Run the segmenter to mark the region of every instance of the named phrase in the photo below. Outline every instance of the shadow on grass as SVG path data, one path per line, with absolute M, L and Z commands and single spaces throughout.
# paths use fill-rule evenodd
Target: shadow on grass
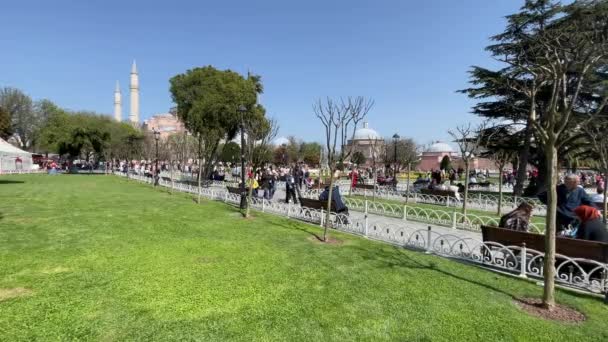
M 0 180 L 0 185 L 5 184 L 19 184 L 24 183 L 24 181 L 12 180 Z
M 436 272 L 443 276 L 451 277 L 457 280 L 466 282 L 486 289 L 495 292 L 500 293 L 513 299 L 517 299 L 515 295 L 504 290 L 477 279 L 468 278 L 441 268 L 433 260 L 426 263 L 411 257 L 409 254 L 420 252 L 407 250 L 400 247 L 393 247 L 390 253 L 384 249 L 378 248 L 378 250 L 370 251 L 366 249 L 360 248 L 362 252 L 368 252 L 364 254 L 364 258 L 386 263 L 386 267 L 393 268 L 401 267 L 411 269 L 421 269 Z

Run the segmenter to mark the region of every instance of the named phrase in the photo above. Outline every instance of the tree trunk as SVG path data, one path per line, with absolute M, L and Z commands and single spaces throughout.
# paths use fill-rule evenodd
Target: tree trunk
M 374 176 L 373 183 L 373 201 L 375 201 L 376 195 L 377 177 L 377 169 L 378 168 L 374 167 L 373 172 L 373 178 Z
M 470 171 L 469 162 L 465 160 L 465 186 L 463 200 L 463 204 L 462 213 L 464 217 L 465 222 L 466 221 L 467 209 L 468 192 L 469 188 L 470 174 L 469 176 Z
M 199 159 L 198 178 L 198 190 L 197 203 L 200 204 L 201 198 L 201 190 L 202 172 L 202 168 L 200 163 L 202 163 L 202 159 L 200 157 Z
M 334 173 L 334 169 L 330 167 L 330 174 L 329 191 L 327 203 L 326 208 L 326 214 L 324 227 L 323 240 L 325 243 L 327 240 L 327 231 L 331 224 L 331 207 L 333 191 Z
M 174 184 L 174 168 L 173 161 L 171 160 L 169 160 L 170 166 L 170 175 L 171 181 L 170 194 L 174 193 L 173 192 Z
M 197 175 L 198 181 L 198 192 L 197 203 L 200 204 L 201 195 L 201 191 L 202 171 L 202 137 L 199 133 L 199 147 L 198 145 L 199 151 L 199 157 L 198 164 L 199 162 L 198 169 L 198 177 Z
M 501 211 L 503 200 L 503 175 L 504 167 L 502 164 L 499 168 L 499 195 L 498 202 L 497 215 L 500 219 L 501 215 Z
M 605 225 L 608 221 L 607 215 L 608 213 L 608 199 L 606 193 L 606 181 L 608 177 L 606 172 L 604 172 L 602 176 L 604 183 L 603 202 L 603 207 L 602 205 L 603 211 L 603 221 Z
M 551 310 L 555 304 L 554 290 L 555 284 L 555 252 L 556 230 L 557 191 L 556 191 L 558 171 L 557 160 L 557 150 L 555 147 L 554 139 L 549 139 L 545 148 L 545 152 L 547 171 L 547 207 L 546 220 L 545 243 L 544 272 L 544 281 L 543 306 L 547 309 Z
M 404 202 L 408 203 L 409 198 L 410 194 L 411 178 L 410 174 L 411 172 L 411 163 L 412 162 L 408 163 L 408 167 L 407 172 L 408 172 L 407 177 L 407 184 L 406 201 Z
M 248 191 L 248 195 L 246 199 L 246 206 L 244 216 L 246 218 L 248 218 L 250 214 L 250 204 L 252 200 L 253 190 L 253 186 L 255 181 L 255 177 L 256 167 L 252 168 L 252 176 L 250 179 L 250 183 Z
M 521 196 L 523 192 L 524 188 L 524 184 L 527 177 L 527 167 L 529 159 L 531 139 L 532 135 L 531 122 L 529 117 L 526 126 L 525 131 L 524 142 L 524 146 L 520 153 L 519 159 L 519 163 L 516 177 L 516 183 L 513 189 L 514 196 Z

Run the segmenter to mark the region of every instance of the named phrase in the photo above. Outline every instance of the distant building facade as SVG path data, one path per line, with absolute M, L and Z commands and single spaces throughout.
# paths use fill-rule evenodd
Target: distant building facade
M 373 161 L 374 155 L 378 163 L 382 157 L 382 152 L 384 148 L 385 142 L 378 132 L 370 128 L 367 122 L 364 122 L 363 127 L 356 130 L 352 139 L 348 141 L 345 148 L 353 152 L 350 155 L 351 159 L 354 153 L 359 152 L 365 156 L 366 160 L 366 165 L 370 165 Z
M 441 160 L 446 156 L 451 160 L 451 167 L 456 169 L 461 168 L 465 169 L 464 163 L 459 153 L 454 150 L 449 144 L 439 141 L 437 141 L 427 148 L 421 155 L 420 163 L 418 165 L 418 169 L 421 171 L 428 171 L 440 169 Z M 495 162 L 490 159 L 472 156 L 474 157 L 470 161 L 469 166 L 471 170 L 488 170 L 492 171 L 497 169 Z
M 170 135 L 178 133 L 184 133 L 186 130 L 184 125 L 175 114 L 174 110 L 173 113 L 163 113 L 154 115 L 148 119 L 143 122 L 143 129 L 150 131 L 158 130 L 160 133 L 162 139 L 166 139 Z

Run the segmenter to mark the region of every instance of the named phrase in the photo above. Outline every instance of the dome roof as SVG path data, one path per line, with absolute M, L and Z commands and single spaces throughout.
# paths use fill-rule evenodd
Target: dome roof
M 368 127 L 368 123 L 364 121 L 364 125 L 363 128 L 358 129 L 355 131 L 353 140 L 380 140 L 382 139 L 378 133 L 374 130 Z
M 285 145 L 289 144 L 289 140 L 285 137 L 277 137 L 273 142 L 274 145 L 277 146 Z
M 426 152 L 439 153 L 453 153 L 454 151 L 452 147 L 448 144 L 443 142 L 437 141 L 428 148 Z

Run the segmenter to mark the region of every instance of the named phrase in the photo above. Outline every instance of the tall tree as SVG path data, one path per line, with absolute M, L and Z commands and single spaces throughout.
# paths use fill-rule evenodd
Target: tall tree
M 470 176 L 470 161 L 478 155 L 483 144 L 483 134 L 481 134 L 485 129 L 485 124 L 483 123 L 474 128 L 469 122 L 469 124 L 456 127 L 454 130 L 449 130 L 448 132 L 454 139 L 454 141 L 458 146 L 461 155 L 461 159 L 465 166 L 465 186 L 463 200 L 462 212 L 465 220 L 466 220 L 467 210 L 467 205 Z
M 352 149 L 345 149 L 347 139 L 353 140 L 358 123 L 364 118 L 374 105 L 373 100 L 359 96 L 354 98 L 350 97 L 337 101 L 327 98 L 325 101 L 319 100 L 313 105 L 313 111 L 315 115 L 321 122 L 324 128 L 325 138 L 325 143 L 327 150 L 327 163 L 329 170 L 329 191 L 326 209 L 326 216 L 323 237 L 323 241 L 327 241 L 327 230 L 331 223 L 331 208 L 333 189 L 335 174 L 339 163 L 341 163 L 351 155 Z M 337 143 L 340 143 L 341 149 L 337 150 Z
M 608 98 L 604 86 L 598 86 L 595 80 L 598 70 L 605 70 L 608 50 L 607 34 L 608 30 L 608 3 L 604 1 L 578 1 L 563 7 L 557 1 L 543 0 L 528 0 L 522 9 L 523 13 L 508 17 L 507 32 L 496 37 L 497 43 L 492 48 L 492 53 L 501 56 L 509 76 L 504 85 L 524 100 L 524 108 L 528 108 L 526 119 L 526 127 L 531 130 L 541 150 L 546 170 L 545 174 L 548 193 L 545 240 L 543 305 L 549 309 L 554 308 L 556 215 L 557 197 L 556 190 L 560 150 L 581 137 L 581 127 L 594 118 L 605 113 Z
M 252 168 L 252 174 L 255 174 L 258 168 L 271 159 L 268 153 L 268 148 L 271 142 L 277 135 L 279 127 L 277 121 L 273 119 L 269 119 L 265 118 L 265 113 L 264 108 L 258 105 L 253 109 L 254 113 L 248 117 L 244 127 L 247 134 L 246 147 L 246 153 L 248 161 Z M 244 216 L 249 218 L 253 187 L 254 186 L 250 186 L 247 204 Z
M 2 107 L 0 105 L 0 138 L 7 140 L 12 134 L 12 129 L 10 113 Z
M 531 32 L 541 32 L 545 30 L 548 22 L 559 10 L 559 6 L 551 0 L 526 0 L 520 11 L 507 17 L 508 23 L 505 31 L 491 38 L 496 43 L 485 48 L 490 52 L 495 59 L 505 62 L 507 66 L 499 70 L 495 71 L 477 66 L 473 67 L 470 73 L 473 87 L 462 91 L 470 97 L 482 101 L 473 106 L 473 113 L 489 119 L 495 119 L 499 121 L 498 128 L 505 127 L 511 129 L 512 135 L 504 147 L 508 148 L 516 146 L 518 150 L 518 161 L 514 191 L 515 195 L 521 195 L 523 190 L 527 174 L 527 168 L 530 163 L 539 165 L 533 160 L 529 159 L 536 154 L 531 150 L 535 148 L 533 136 L 534 132 L 531 118 L 545 102 L 546 94 L 545 85 L 524 73 L 518 68 L 513 66 L 514 56 L 531 48 L 530 42 L 526 37 Z
M 15 88 L 6 87 L 4 88 L 0 88 L 0 107 L 4 108 L 4 110 L 8 112 L 11 118 L 12 132 L 22 149 L 30 149 L 34 134 L 38 123 L 31 98 L 20 90 Z
M 262 88 L 259 76 L 250 75 L 246 78 L 230 70 L 218 70 L 211 66 L 190 69 L 182 74 L 174 76 L 170 81 L 170 89 L 173 100 L 177 105 L 177 115 L 184 123 L 188 131 L 199 138 L 200 155 L 199 160 L 206 176 L 210 175 L 221 139 L 231 140 L 238 132 L 241 119 L 241 114 L 236 111 L 242 105 L 249 109 L 242 115 L 253 115 L 258 93 Z M 247 122 L 247 117 L 242 119 Z M 205 160 L 205 166 L 201 163 Z

